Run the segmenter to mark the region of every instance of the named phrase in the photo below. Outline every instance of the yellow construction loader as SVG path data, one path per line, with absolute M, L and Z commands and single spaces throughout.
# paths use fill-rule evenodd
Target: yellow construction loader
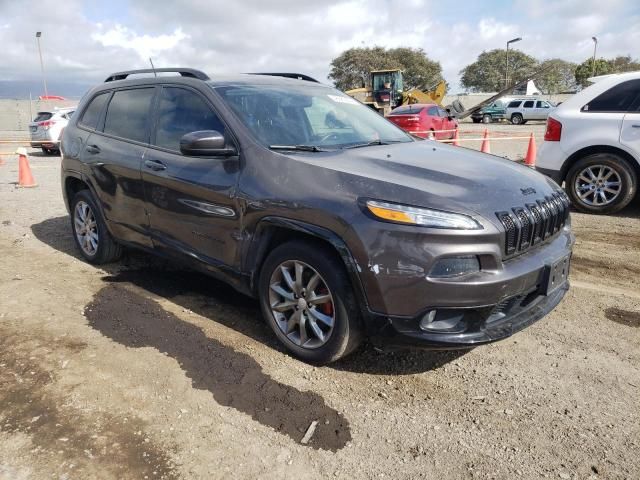
M 415 88 L 404 91 L 404 85 L 402 71 L 398 69 L 390 69 L 388 70 L 378 70 L 370 72 L 371 83 L 370 86 L 351 90 L 344 92 L 376 110 L 381 114 L 387 116 L 392 109 L 404 104 L 427 103 L 436 103 L 440 106 L 446 92 L 446 84 L 443 79 L 425 92 Z

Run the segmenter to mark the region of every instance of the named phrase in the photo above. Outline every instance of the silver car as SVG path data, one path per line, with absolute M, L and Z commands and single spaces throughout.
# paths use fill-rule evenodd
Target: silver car
M 519 125 L 524 124 L 530 120 L 540 120 L 545 121 L 550 113 L 555 107 L 549 102 L 542 100 L 528 98 L 530 99 L 516 99 L 509 102 L 506 109 L 505 116 L 512 124 Z
M 60 148 L 59 141 L 62 130 L 66 125 L 77 107 L 75 107 L 57 108 L 52 111 L 42 111 L 38 112 L 35 119 L 29 124 L 29 128 L 31 139 L 31 146 L 35 148 L 41 148 L 45 154 L 53 154 L 58 153 Z

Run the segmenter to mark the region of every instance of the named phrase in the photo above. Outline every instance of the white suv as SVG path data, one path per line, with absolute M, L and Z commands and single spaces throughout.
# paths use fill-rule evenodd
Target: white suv
M 640 168 L 640 71 L 593 78 L 594 84 L 578 93 L 556 108 L 548 119 L 544 142 L 538 154 L 537 169 L 560 184 L 565 181 L 565 188 L 575 208 L 583 212 L 603 214 L 616 212 L 628 205 L 635 195 Z
M 29 125 L 31 140 L 31 146 L 35 148 L 41 148 L 45 154 L 54 154 L 60 151 L 59 142 L 61 131 L 67 124 L 76 107 L 70 107 L 66 108 L 57 108 L 52 111 L 44 111 L 38 112 L 36 118 Z
M 534 98 L 522 98 L 509 101 L 506 107 L 505 117 L 514 125 L 521 125 L 530 120 L 546 120 L 549 114 L 554 108 L 549 102 Z

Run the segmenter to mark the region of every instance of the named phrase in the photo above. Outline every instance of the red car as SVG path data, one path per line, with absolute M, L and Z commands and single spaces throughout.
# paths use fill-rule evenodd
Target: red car
M 454 134 L 453 130 L 458 128 L 458 124 L 457 120 L 449 115 L 446 110 L 435 104 L 413 104 L 409 105 L 403 105 L 396 108 L 387 116 L 387 119 L 406 131 L 420 137 L 427 138 L 431 136 L 436 139 L 449 139 L 453 138 Z M 441 130 L 449 130 L 442 133 Z

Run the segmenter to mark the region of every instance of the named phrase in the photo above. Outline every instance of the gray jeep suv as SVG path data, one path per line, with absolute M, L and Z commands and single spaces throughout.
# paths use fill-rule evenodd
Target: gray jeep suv
M 366 338 L 379 347 L 412 346 L 433 349 L 468 348 L 507 337 L 544 316 L 559 303 L 568 288 L 567 280 L 573 237 L 570 228 L 568 199 L 556 183 L 533 170 L 498 157 L 413 138 L 370 109 L 341 92 L 299 74 L 247 74 L 213 79 L 193 69 L 156 69 L 176 76 L 140 77 L 151 70 L 115 73 L 87 94 L 65 130 L 63 141 L 62 184 L 73 236 L 83 257 L 92 264 L 113 261 L 129 246 L 182 261 L 227 282 L 240 291 L 259 299 L 265 319 L 288 351 L 309 362 L 326 363 L 345 356 Z

